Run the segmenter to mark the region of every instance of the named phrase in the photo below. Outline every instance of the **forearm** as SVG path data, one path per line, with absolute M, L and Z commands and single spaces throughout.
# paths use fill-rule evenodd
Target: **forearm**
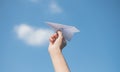
M 50 51 L 49 51 L 52 61 L 52 62 L 54 66 L 55 72 L 70 72 L 66 62 L 62 53 L 60 50 L 55 50 L 57 51 L 52 50 Z

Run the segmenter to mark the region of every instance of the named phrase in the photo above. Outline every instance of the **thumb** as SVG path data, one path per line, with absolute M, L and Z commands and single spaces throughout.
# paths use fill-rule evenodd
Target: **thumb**
M 61 40 L 63 39 L 63 35 L 61 31 L 56 32 L 58 33 L 58 39 L 62 39 Z
M 63 37 L 62 32 L 61 31 L 57 31 L 58 37 L 56 40 L 56 43 L 62 43 Z

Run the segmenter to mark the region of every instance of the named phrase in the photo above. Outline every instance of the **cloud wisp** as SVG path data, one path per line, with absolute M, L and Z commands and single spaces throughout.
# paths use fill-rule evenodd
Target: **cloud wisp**
M 54 14 L 62 13 L 63 11 L 63 9 L 57 4 L 57 0 L 48 0 L 50 1 L 42 0 L 30 0 L 30 2 L 35 3 L 40 3 L 41 7 L 42 5 L 44 9 L 47 5 L 47 9 L 49 10 L 46 10 Z
M 50 35 L 54 32 L 48 29 L 38 28 L 37 28 L 30 26 L 26 24 L 20 24 L 22 25 L 15 26 L 14 29 L 16 33 L 18 38 L 26 43 L 26 44 L 34 46 L 40 46 L 44 45 L 48 42 Z
M 38 3 L 40 1 L 38 0 L 29 0 L 34 3 Z
M 55 1 L 51 1 L 49 5 L 49 8 L 52 13 L 62 13 L 63 12 L 62 8 L 58 5 L 56 1 L 54 0 Z

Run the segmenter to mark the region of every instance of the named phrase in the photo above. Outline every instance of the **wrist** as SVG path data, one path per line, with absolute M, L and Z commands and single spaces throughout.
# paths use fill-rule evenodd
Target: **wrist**
M 48 51 L 50 55 L 55 55 L 62 54 L 62 50 L 59 48 L 49 48 Z

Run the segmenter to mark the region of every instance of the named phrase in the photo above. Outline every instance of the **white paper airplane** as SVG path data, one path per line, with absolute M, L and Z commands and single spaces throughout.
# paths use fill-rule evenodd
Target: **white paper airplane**
M 80 32 L 76 27 L 72 26 L 64 25 L 56 23 L 48 22 L 46 22 L 49 26 L 53 28 L 55 32 L 59 30 L 62 31 L 64 38 L 68 41 L 70 41 L 74 33 L 79 32 Z

